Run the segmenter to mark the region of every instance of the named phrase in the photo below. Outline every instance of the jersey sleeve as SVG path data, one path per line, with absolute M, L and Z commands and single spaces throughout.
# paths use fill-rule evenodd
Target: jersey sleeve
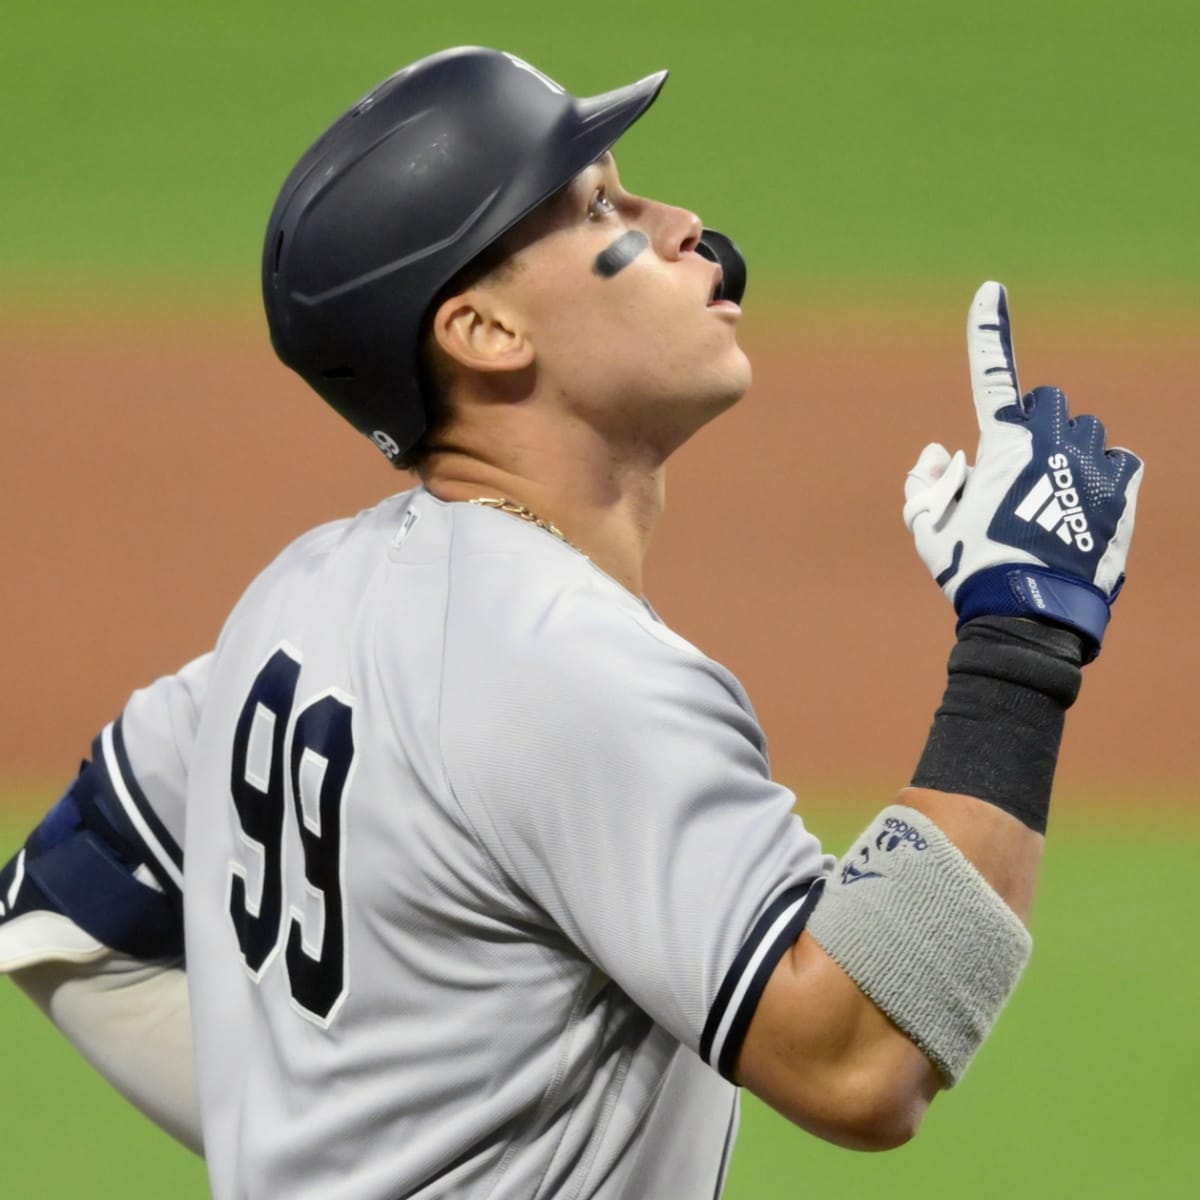
M 192 661 L 175 674 L 164 676 L 132 694 L 121 715 L 102 730 L 93 743 L 93 762 L 99 774 L 98 783 L 109 810 L 123 818 L 147 853 L 147 865 L 167 895 L 181 899 L 188 766 L 202 708 L 212 657 L 210 653 Z
M 448 647 L 443 694 L 442 747 L 448 779 L 467 820 L 516 893 L 532 900 L 586 956 L 660 1024 L 728 1078 L 759 998 L 777 962 L 800 934 L 833 863 L 793 811 L 795 796 L 770 778 L 764 735 L 735 678 L 662 626 L 621 613 L 581 621 L 577 613 L 559 630 L 551 613 L 536 636 L 519 647 Z
M 182 955 L 182 841 L 188 766 L 208 676 L 209 655 L 133 694 L 120 717 L 105 727 L 93 743 L 93 757 L 15 855 L 0 871 L 0 974 L 47 962 L 94 963 L 112 951 L 136 961 L 176 962 Z

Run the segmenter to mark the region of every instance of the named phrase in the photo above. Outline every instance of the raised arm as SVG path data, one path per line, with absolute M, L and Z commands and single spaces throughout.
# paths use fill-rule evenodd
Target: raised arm
M 1094 417 L 1069 418 L 1064 394 L 1046 387 L 1020 397 L 1004 288 L 989 282 L 976 295 L 968 320 L 968 344 L 980 439 L 975 465 L 935 444 L 923 451 L 906 484 L 905 518 L 921 556 L 959 614 L 959 639 L 950 657 L 947 688 L 911 786 L 862 833 L 830 878 L 804 932 L 774 970 L 741 1048 L 738 1080 L 797 1123 L 824 1138 L 856 1148 L 888 1148 L 911 1138 L 935 1092 L 958 1081 L 1015 987 L 1032 947 L 1025 926 L 1032 906 L 1065 712 L 1078 694 L 1081 666 L 1097 656 L 1124 571 L 1143 468 L 1135 454 L 1105 447 L 1104 429 Z

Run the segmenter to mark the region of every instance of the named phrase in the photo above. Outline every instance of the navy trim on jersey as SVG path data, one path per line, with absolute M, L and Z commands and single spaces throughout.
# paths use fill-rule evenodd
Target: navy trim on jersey
M 135 837 L 138 844 L 144 848 L 146 864 L 168 895 L 181 899 L 183 878 L 183 852 L 153 808 L 136 778 L 125 746 L 120 717 L 98 735 L 93 744 L 93 761 L 105 798 L 116 815 L 124 817 L 125 835 Z
M 766 984 L 779 960 L 801 934 L 824 887 L 824 878 L 786 889 L 777 897 L 759 919 L 731 965 L 719 989 L 702 1034 L 699 1051 L 702 1059 L 733 1083 L 732 1070 L 744 1037 Z

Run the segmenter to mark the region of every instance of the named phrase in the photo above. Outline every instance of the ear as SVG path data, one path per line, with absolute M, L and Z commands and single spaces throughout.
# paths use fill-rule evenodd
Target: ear
M 481 288 L 473 288 L 444 300 L 435 313 L 432 328 L 438 346 L 451 360 L 470 370 L 489 373 L 519 371 L 531 365 L 534 357 L 532 343 L 513 314 L 493 293 Z

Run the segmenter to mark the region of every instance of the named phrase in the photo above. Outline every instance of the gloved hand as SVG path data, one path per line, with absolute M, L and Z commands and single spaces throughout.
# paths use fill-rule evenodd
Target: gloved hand
M 986 282 L 976 294 L 968 314 L 968 353 L 980 438 L 973 468 L 961 450 L 952 456 L 938 443 L 927 445 L 906 479 L 904 521 L 915 537 L 917 551 L 964 621 L 984 615 L 1014 615 L 1044 620 L 1076 630 L 1083 637 L 1085 662 L 1097 655 L 1115 598 L 1122 585 L 1144 467 L 1140 457 L 1125 449 L 1107 449 L 1103 425 L 1092 415 L 1070 419 L 1066 397 L 1058 388 L 1040 387 L 1020 398 L 1009 323 L 1006 289 L 996 282 Z

